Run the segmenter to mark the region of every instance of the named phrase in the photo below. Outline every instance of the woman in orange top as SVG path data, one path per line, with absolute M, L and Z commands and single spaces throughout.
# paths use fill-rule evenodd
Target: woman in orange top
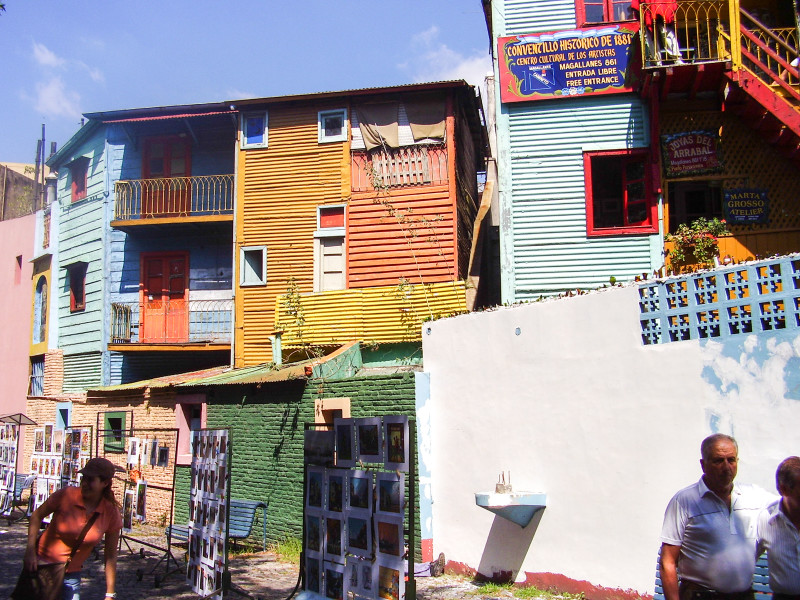
M 111 487 L 115 470 L 113 463 L 103 458 L 94 458 L 89 460 L 81 471 L 82 477 L 79 488 L 72 486 L 59 490 L 50 496 L 31 516 L 24 562 L 25 570 L 35 571 L 39 564 L 66 562 L 77 539 L 91 517 L 97 511 L 98 516 L 69 564 L 64 583 L 64 600 L 79 600 L 80 572 L 83 562 L 105 534 L 105 564 L 106 598 L 115 598 L 117 548 L 122 524 L 119 507 Z M 50 514 L 54 515 L 36 547 L 36 540 L 43 518 Z

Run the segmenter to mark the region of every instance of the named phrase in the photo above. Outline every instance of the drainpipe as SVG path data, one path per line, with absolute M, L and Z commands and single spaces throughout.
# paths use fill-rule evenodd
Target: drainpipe
M 273 335 L 269 336 L 271 344 L 273 358 L 273 362 L 278 366 L 282 366 L 282 363 L 281 332 L 277 332 Z

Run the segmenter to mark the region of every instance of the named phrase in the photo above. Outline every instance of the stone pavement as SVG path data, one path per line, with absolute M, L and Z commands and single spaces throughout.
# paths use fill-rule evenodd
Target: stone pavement
M 124 542 L 119 554 L 117 572 L 117 588 L 118 600 L 194 600 L 199 598 L 184 581 L 182 548 L 177 546 L 173 551 L 181 566 L 177 572 L 173 563 L 169 563 L 173 573 L 166 575 L 166 562 L 157 563 L 165 553 L 130 541 L 130 551 Z M 229 562 L 232 583 L 254 597 L 266 600 L 283 600 L 288 599 L 298 581 L 298 568 L 296 564 L 280 561 L 271 553 L 256 554 L 232 557 Z M 6 526 L 5 522 L 0 522 L 0 550 L 5 558 L 0 561 L 0 599 L 7 599 L 13 588 L 21 568 L 28 524 L 21 522 Z M 479 589 L 466 578 L 444 576 L 417 579 L 417 597 L 421 600 L 451 600 L 465 598 L 480 598 L 474 594 Z M 105 590 L 102 561 L 90 557 L 84 565 L 81 595 L 81 600 L 102 600 Z M 164 537 L 150 540 L 157 545 L 164 545 Z M 156 574 L 160 585 L 155 587 Z M 240 597 L 231 593 L 228 598 Z

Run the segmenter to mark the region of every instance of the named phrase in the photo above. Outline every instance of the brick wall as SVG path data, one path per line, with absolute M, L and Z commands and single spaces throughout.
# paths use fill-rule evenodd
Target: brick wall
M 148 523 L 159 524 L 169 521 L 170 503 L 172 499 L 173 475 L 176 452 L 175 415 L 174 409 L 175 401 L 174 393 L 169 393 L 144 396 L 142 394 L 102 399 L 87 399 L 85 394 L 57 396 L 50 398 L 28 398 L 27 414 L 42 427 L 47 423 L 56 423 L 56 407 L 59 402 L 72 401 L 71 426 L 76 427 L 92 426 L 94 438 L 91 450 L 92 456 L 103 456 L 124 470 L 127 462 L 127 453 L 106 452 L 102 439 L 97 439 L 102 433 L 104 412 L 126 411 L 125 431 L 133 430 L 133 435 L 140 438 L 158 439 L 158 445 L 170 447 L 170 455 L 167 467 L 152 466 L 148 463 L 141 466 L 142 477 L 148 484 L 146 517 Z M 23 468 L 27 473 L 30 466 L 30 459 L 34 443 L 34 426 L 24 427 Z M 126 475 L 120 472 L 115 479 L 114 488 L 118 500 L 122 505 Z
M 275 542 L 290 537 L 302 537 L 303 469 L 303 439 L 304 423 L 314 421 L 314 403 L 318 398 L 351 398 L 351 416 L 355 418 L 393 414 L 414 414 L 414 378 L 412 373 L 395 375 L 354 378 L 332 382 L 291 382 L 265 385 L 259 390 L 251 387 L 229 386 L 217 388 L 215 399 L 209 399 L 207 414 L 207 427 L 230 427 L 233 444 L 231 498 L 263 501 L 268 503 L 268 541 Z M 188 485 L 188 477 L 179 475 L 178 496 L 188 501 L 188 492 L 181 488 Z M 419 555 L 419 520 L 417 516 L 417 555 Z M 179 510 L 187 510 L 176 507 L 176 522 Z
M 43 392 L 45 396 L 50 397 L 58 395 L 63 392 L 63 377 L 64 373 L 63 360 L 63 350 L 50 350 L 45 355 L 45 362 L 43 388 Z

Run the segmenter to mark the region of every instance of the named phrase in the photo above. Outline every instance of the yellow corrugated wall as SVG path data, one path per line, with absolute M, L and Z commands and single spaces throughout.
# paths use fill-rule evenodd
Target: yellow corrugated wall
M 300 313 L 290 314 L 283 297 L 276 301 L 275 321 L 276 329 L 283 328 L 282 347 L 287 348 L 296 347 L 304 343 L 322 345 L 357 340 L 383 343 L 417 341 L 421 338 L 420 326 L 425 321 L 467 311 L 464 281 L 456 281 L 423 285 L 402 285 L 331 291 L 299 296 Z
M 317 117 L 319 110 L 343 108 L 344 104 L 334 105 L 309 104 L 305 105 L 271 105 L 268 116 L 268 148 L 239 150 L 237 181 L 237 232 L 235 365 L 246 366 L 272 360 L 270 337 L 274 330 L 274 310 L 276 297 L 287 292 L 290 278 L 294 278 L 299 292 L 311 292 L 313 284 L 313 233 L 316 228 L 317 205 L 344 203 L 350 190 L 349 169 L 349 142 L 318 144 Z M 239 287 L 239 247 L 267 245 L 267 286 Z

